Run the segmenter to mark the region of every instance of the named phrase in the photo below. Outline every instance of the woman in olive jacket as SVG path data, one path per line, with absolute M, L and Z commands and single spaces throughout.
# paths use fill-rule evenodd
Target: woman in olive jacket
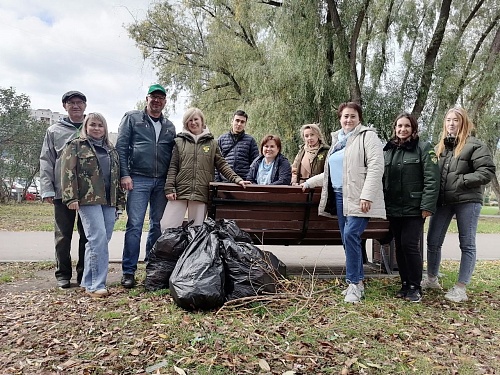
M 162 229 L 180 227 L 188 209 L 188 221 L 194 220 L 194 225 L 201 225 L 205 219 L 209 197 L 209 183 L 214 180 L 215 167 L 229 182 L 236 183 L 245 186 L 248 182 L 237 176 L 222 156 L 216 141 L 205 125 L 205 118 L 201 110 L 197 108 L 189 108 L 183 116 L 183 131 L 177 135 L 164 189 L 168 202 L 160 223 Z
M 393 136 L 384 148 L 384 197 L 386 208 L 386 212 L 395 241 L 397 263 L 402 285 L 395 297 L 403 298 L 411 302 L 419 302 L 421 298 L 421 287 L 423 264 L 419 243 L 423 229 L 425 218 L 435 213 L 438 196 L 439 182 L 439 172 L 436 155 L 430 144 L 419 140 L 417 120 L 409 114 L 401 112 L 393 123 Z
M 329 149 L 329 145 L 325 143 L 323 135 L 318 125 L 319 124 L 307 124 L 302 126 L 300 130 L 301 137 L 304 142 L 294 160 L 292 167 L 292 185 L 299 185 L 305 182 L 308 178 L 319 174 L 323 172 L 326 158 Z
M 495 166 L 487 146 L 476 138 L 471 135 L 474 127 L 465 110 L 459 106 L 448 110 L 444 120 L 442 135 L 437 147 L 437 153 L 440 172 L 440 184 L 437 213 L 431 218 L 427 238 L 427 258 L 428 262 L 427 279 L 422 280 L 422 288 L 442 289 L 437 279 L 441 257 L 441 248 L 451 219 L 455 216 L 458 228 L 461 253 L 460 266 L 457 283 L 443 296 L 448 300 L 455 302 L 462 302 L 468 299 L 465 289 L 471 278 L 476 262 L 476 242 L 475 238 L 479 216 L 483 200 L 483 186 L 490 182 L 495 175 Z

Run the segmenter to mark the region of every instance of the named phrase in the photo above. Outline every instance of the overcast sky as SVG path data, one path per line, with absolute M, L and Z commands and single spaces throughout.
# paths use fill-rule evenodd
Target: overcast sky
M 32 109 L 45 109 L 65 113 L 61 100 L 62 94 L 71 90 L 79 90 L 87 96 L 87 112 L 101 112 L 107 120 L 110 131 L 117 131 L 120 120 L 125 112 L 136 108 L 137 101 L 145 99 L 148 86 L 158 81 L 150 63 L 143 61 L 139 50 L 128 36 L 124 26 L 133 22 L 134 18 L 144 19 L 149 5 L 153 1 L 139 0 L 87 0 L 83 1 L 51 0 L 44 1 L 40 0 L 0 0 L 0 88 L 14 87 L 17 94 L 25 94 L 30 97 Z M 179 114 L 169 116 L 177 128 L 181 127 Z

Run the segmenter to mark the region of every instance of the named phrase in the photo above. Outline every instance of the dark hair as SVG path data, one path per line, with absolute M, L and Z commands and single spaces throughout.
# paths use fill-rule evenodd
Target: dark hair
M 396 134 L 395 128 L 396 130 L 397 121 L 402 118 L 407 118 L 410 122 L 412 131 L 411 138 L 414 139 L 418 136 L 418 123 L 415 117 L 412 115 L 406 112 L 402 112 L 397 116 L 393 123 L 393 131 L 392 135 L 393 139 L 397 139 Z
M 246 120 L 248 120 L 248 116 L 246 112 L 242 110 L 236 110 L 233 115 L 233 119 L 236 116 L 240 116 L 245 117 Z
M 357 103 L 353 102 L 344 102 L 346 103 L 341 103 L 339 106 L 337 113 L 339 120 L 341 117 L 342 111 L 346 108 L 350 108 L 356 110 L 358 114 L 359 119 L 362 124 L 363 121 L 362 110 L 361 106 Z
M 263 154 L 262 151 L 263 148 L 266 143 L 271 140 L 274 140 L 278 148 L 279 148 L 279 152 L 281 152 L 281 140 L 279 136 L 273 135 L 267 135 L 263 137 L 260 143 L 260 150 L 261 154 Z

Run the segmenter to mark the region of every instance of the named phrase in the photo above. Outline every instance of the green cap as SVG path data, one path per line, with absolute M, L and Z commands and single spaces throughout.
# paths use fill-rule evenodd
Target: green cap
M 155 84 L 150 86 L 148 91 L 148 95 L 154 92 L 159 91 L 166 95 L 166 91 L 164 87 L 159 84 Z

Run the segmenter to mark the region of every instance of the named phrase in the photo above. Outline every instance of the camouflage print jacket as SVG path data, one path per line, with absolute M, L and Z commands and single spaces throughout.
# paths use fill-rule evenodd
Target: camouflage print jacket
M 106 198 L 106 191 L 104 179 L 100 168 L 95 150 L 88 140 L 80 137 L 73 140 L 65 147 L 61 156 L 61 181 L 62 199 L 64 204 L 68 205 L 73 202 L 78 201 L 80 205 L 109 205 L 123 210 L 125 203 L 125 196 L 120 186 L 120 170 L 118 154 L 115 148 L 111 147 L 109 152 L 111 169 L 111 178 L 110 199 L 109 204 Z

